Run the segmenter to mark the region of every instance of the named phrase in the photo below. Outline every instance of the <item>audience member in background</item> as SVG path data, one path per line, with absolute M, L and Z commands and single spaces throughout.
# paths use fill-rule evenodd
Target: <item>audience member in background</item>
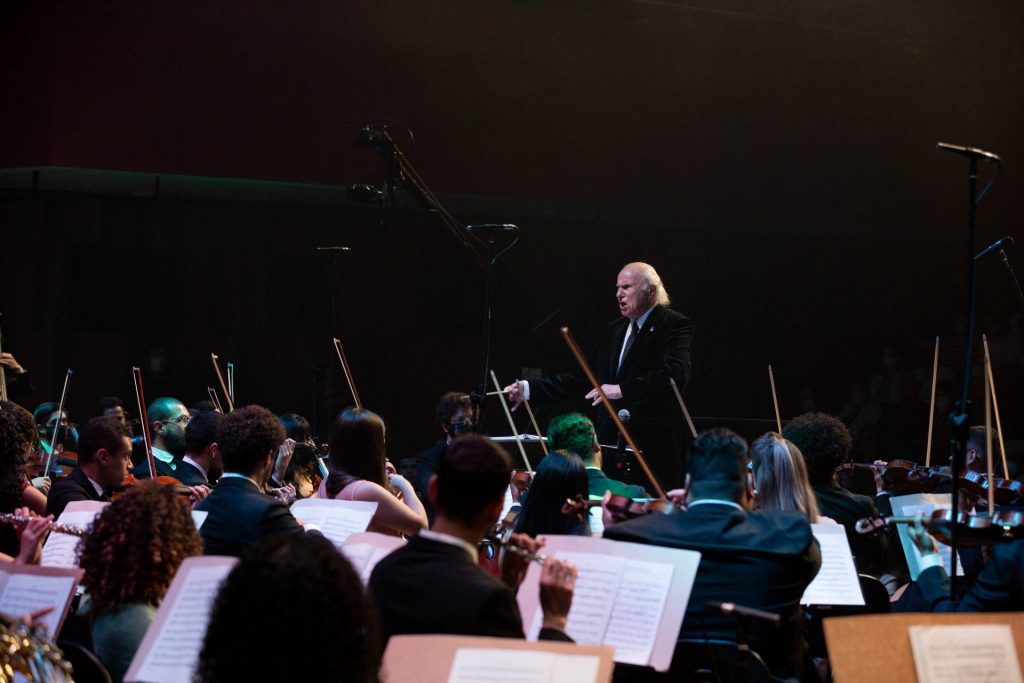
M 534 538 L 540 535 L 591 535 L 586 504 L 588 500 L 588 487 L 587 474 L 581 458 L 567 451 L 553 451 L 543 458 L 538 465 L 529 490 L 523 499 L 522 506 L 516 520 L 515 530 Z M 570 505 L 569 500 L 579 504 L 575 506 Z
M 34 431 L 31 416 L 27 411 L 13 403 L 4 402 L 0 410 L 0 512 L 32 517 L 36 513 L 23 505 L 24 493 L 27 487 L 24 464 L 33 444 Z M 25 527 L 0 524 L 0 562 L 16 562 L 26 564 L 38 563 L 41 546 L 53 517 L 36 517 Z M 30 429 L 26 429 L 24 416 L 27 416 Z
M 82 610 L 91 617 L 94 651 L 108 669 L 114 681 L 121 681 L 178 568 L 187 557 L 202 553 L 202 545 L 186 500 L 169 487 L 150 482 L 139 482 L 121 495 L 100 513 L 79 546 L 79 563 L 84 572 L 81 584 L 88 594 Z
M 21 466 L 17 468 L 22 474 L 22 504 L 36 514 L 44 515 L 47 502 L 47 496 L 52 484 L 50 478 L 41 476 L 30 479 L 32 472 L 31 453 L 38 436 L 33 416 L 28 410 L 11 401 L 0 401 L 0 411 L 6 411 L 11 413 L 17 429 L 18 447 L 25 448 L 24 453 L 21 457 Z M 17 467 L 11 459 L 11 466 Z
M 736 619 L 709 606 L 708 601 L 730 602 L 779 614 L 783 618 L 776 629 L 761 623 L 752 623 L 747 633 L 751 648 L 761 655 L 775 677 L 798 678 L 804 671 L 801 597 L 821 565 L 820 551 L 804 514 L 779 512 L 768 514 L 752 511 L 753 495 L 745 440 L 726 429 L 714 429 L 700 434 L 690 447 L 688 462 L 689 471 L 688 508 L 672 515 L 651 514 L 607 527 L 604 536 L 610 539 L 700 551 L 700 563 L 680 634 L 680 638 L 733 640 L 736 636 Z M 669 677 L 678 676 L 684 662 L 675 660 Z
M 755 508 L 763 513 L 784 512 L 793 512 L 801 514 L 812 524 L 828 520 L 820 515 L 816 499 L 809 483 L 806 466 L 800 450 L 793 444 L 774 432 L 769 432 L 757 439 L 751 447 L 751 466 L 756 494 Z
M 244 557 L 228 575 L 214 603 L 194 679 L 201 683 L 227 683 L 237 681 L 343 681 L 355 683 L 376 683 L 380 650 L 376 617 L 358 576 L 343 555 L 324 537 L 300 534 L 262 542 Z M 260 655 L 253 652 L 253 644 L 266 643 L 270 634 L 280 627 L 282 615 L 295 615 L 298 606 L 298 618 L 289 620 L 284 636 L 292 651 L 288 656 Z
M 185 430 L 185 455 L 176 469 L 175 478 L 186 486 L 203 485 L 211 487 L 215 484 L 223 473 L 224 469 L 217 442 L 217 434 L 223 414 L 213 411 L 209 411 L 196 414 L 189 422 Z
M 439 432 L 439 440 L 431 447 L 416 455 L 416 489 L 421 497 L 430 522 L 433 522 L 435 511 L 426 496 L 427 485 L 436 471 L 437 463 L 441 453 L 454 439 L 473 430 L 473 410 L 470 396 L 465 393 L 452 391 L 444 394 L 435 408 L 435 425 Z
M 524 638 L 523 625 L 514 593 L 525 575 L 526 563 L 511 553 L 506 554 L 502 581 L 485 571 L 478 563 L 477 546 L 498 519 L 504 503 L 504 495 L 511 473 L 511 461 L 505 452 L 485 437 L 469 435 L 458 438 L 440 454 L 437 470 L 428 485 L 428 494 L 438 512 L 431 530 L 424 530 L 377 564 L 367 586 L 378 608 L 384 644 L 393 635 L 435 633 L 520 638 Z M 549 557 L 541 574 L 540 601 L 544 613 L 540 639 L 569 640 L 564 631 L 576 578 L 574 566 Z M 522 534 L 514 534 L 512 541 L 534 553 L 543 545 Z
M 86 500 L 97 501 L 109 501 L 112 492 L 119 488 L 127 475 L 131 457 L 131 442 L 127 426 L 113 417 L 96 417 L 89 420 L 83 428 L 79 442 L 78 465 L 69 476 L 54 481 L 48 497 L 46 512 L 58 518 L 69 502 Z
M 153 454 L 158 475 L 176 477 L 176 471 L 181 458 L 185 455 L 185 429 L 191 415 L 181 401 L 170 397 L 162 397 L 152 401 L 147 410 Z M 132 471 L 137 478 L 149 478 L 150 474 L 148 462 L 144 457 Z
M 869 497 L 852 493 L 838 484 L 835 468 L 847 461 L 852 445 L 852 439 L 845 425 L 836 417 L 819 412 L 800 415 L 788 423 L 783 430 L 783 436 L 797 447 L 804 457 L 811 486 L 816 498 L 820 514 L 829 517 L 844 526 L 859 571 L 879 577 L 891 571 L 887 555 L 887 541 L 883 535 L 867 535 L 856 533 L 855 526 L 858 519 L 879 515 L 875 503 Z
M 272 460 L 285 437 L 284 430 L 276 416 L 265 408 L 253 405 L 237 408 L 222 418 L 216 439 L 225 471 L 210 494 L 196 506 L 196 510 L 207 511 L 208 515 L 201 528 L 205 554 L 238 556 L 248 547 L 269 536 L 301 532 L 302 528 L 285 504 L 263 491 L 272 467 Z
M 425 511 L 411 484 L 388 465 L 385 449 L 385 424 L 378 415 L 365 409 L 346 408 L 335 418 L 330 439 L 330 474 L 321 484 L 317 497 L 375 502 L 379 504 L 367 530 L 394 535 L 404 534 L 413 535 L 429 526 Z M 403 500 L 398 500 L 397 493 L 401 493 Z
M 645 498 L 649 496 L 641 485 L 632 485 L 608 478 L 602 469 L 602 454 L 596 438 L 595 428 L 589 418 L 579 413 L 568 413 L 553 418 L 548 424 L 548 446 L 550 451 L 567 451 L 581 458 L 586 470 L 589 495 L 600 498 L 607 492 L 632 498 Z

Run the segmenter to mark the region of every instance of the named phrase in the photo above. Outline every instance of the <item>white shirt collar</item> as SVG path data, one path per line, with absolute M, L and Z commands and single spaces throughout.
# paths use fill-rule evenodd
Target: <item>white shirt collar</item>
M 742 506 L 733 501 L 718 499 L 701 499 L 687 503 L 687 509 L 704 504 L 714 504 L 725 505 L 733 507 L 741 511 L 745 510 Z
M 90 478 L 86 476 L 87 479 L 92 486 L 95 490 L 98 496 L 102 497 L 104 495 L 105 491 L 103 487 L 95 481 Z
M 654 309 L 654 306 L 651 306 L 644 314 L 637 319 L 636 323 L 638 328 L 642 330 L 645 323 Z
M 187 455 L 183 457 L 182 461 L 190 464 L 201 472 L 204 478 L 209 482 L 209 478 L 207 470 L 199 463 L 190 456 Z
M 431 540 L 447 544 L 461 548 L 467 552 L 475 564 L 478 563 L 478 556 L 477 549 L 465 540 L 451 535 L 438 532 L 427 529 L 424 529 L 419 532 L 419 536 Z
M 247 480 L 253 484 L 259 490 L 263 493 L 263 487 L 254 480 L 247 476 L 243 474 L 234 472 L 226 472 L 222 474 L 220 480 L 223 480 L 231 478 L 239 478 Z
M 174 462 L 174 456 L 169 452 L 152 445 L 153 457 L 171 466 L 172 470 L 177 468 Z

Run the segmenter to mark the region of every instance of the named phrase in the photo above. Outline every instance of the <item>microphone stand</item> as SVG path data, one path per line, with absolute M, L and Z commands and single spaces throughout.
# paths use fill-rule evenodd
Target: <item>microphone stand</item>
M 494 251 L 495 241 L 495 231 L 506 229 L 504 225 L 496 224 L 481 226 L 487 233 L 487 254 L 484 275 L 484 313 L 483 336 L 483 370 L 482 381 L 479 387 L 479 393 L 482 398 L 487 395 L 487 382 L 491 371 L 490 361 L 492 330 L 492 307 L 493 283 L 492 270 L 497 261 L 519 241 L 519 229 L 515 226 L 515 236 L 511 243 L 495 255 Z M 485 405 L 485 401 L 481 400 L 477 408 L 477 424 L 482 426 Z
M 1012 267 L 1009 261 L 1005 250 L 1000 247 L 999 252 L 1001 259 L 1005 266 L 1013 282 L 1019 300 L 1021 301 L 1022 307 L 1024 307 L 1024 290 L 1022 290 L 1021 284 Z

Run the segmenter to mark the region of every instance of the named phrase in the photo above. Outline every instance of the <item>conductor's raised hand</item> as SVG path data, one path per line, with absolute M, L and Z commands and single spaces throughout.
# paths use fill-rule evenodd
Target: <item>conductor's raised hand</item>
M 511 409 L 513 412 L 517 409 L 524 403 L 526 398 L 523 389 L 522 384 L 517 380 L 516 382 L 505 387 L 502 391 L 505 393 Z
M 620 385 L 614 384 L 601 384 L 601 389 L 609 400 L 616 400 L 622 398 L 622 394 Z M 592 401 L 592 405 L 595 406 L 599 405 L 601 401 L 601 394 L 595 389 L 593 389 L 585 395 L 585 398 Z

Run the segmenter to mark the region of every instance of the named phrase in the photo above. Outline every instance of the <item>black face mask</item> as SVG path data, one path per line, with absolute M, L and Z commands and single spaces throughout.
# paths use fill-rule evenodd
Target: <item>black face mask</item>
M 455 422 L 449 423 L 448 428 L 449 435 L 453 438 L 469 433 L 473 431 L 473 426 L 472 422 L 467 420 L 463 422 Z

